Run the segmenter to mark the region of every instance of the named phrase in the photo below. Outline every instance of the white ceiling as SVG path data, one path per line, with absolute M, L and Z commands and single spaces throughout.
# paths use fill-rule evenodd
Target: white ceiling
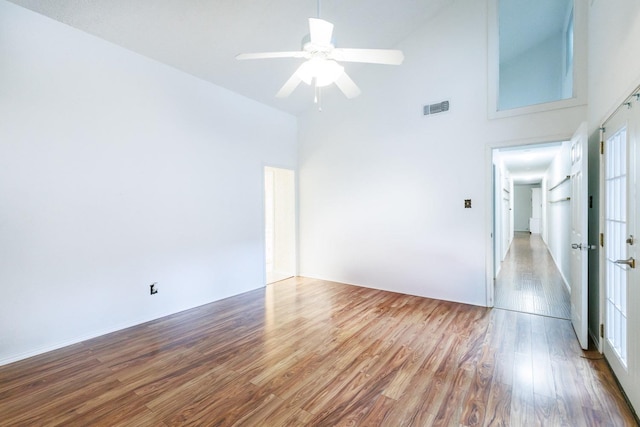
M 9 0 L 15 3 L 96 36 L 263 103 L 293 114 L 297 114 L 313 106 L 311 88 L 302 85 L 288 99 L 276 99 L 275 94 L 298 66 L 300 59 L 283 59 L 244 61 L 235 61 L 235 55 L 246 52 L 299 50 L 302 37 L 308 33 L 308 18 L 317 16 L 317 0 L 37 0 Z M 451 0 L 324 0 L 321 5 L 321 17 L 335 24 L 334 36 L 337 46 L 360 48 L 392 48 L 431 18 Z M 357 83 L 359 74 L 367 67 L 385 67 L 381 65 L 345 64 L 345 69 Z
M 554 159 L 560 152 L 562 142 L 506 148 L 496 150 L 496 156 L 500 158 L 509 172 L 511 177 L 516 184 L 531 184 L 540 183 L 546 171 Z

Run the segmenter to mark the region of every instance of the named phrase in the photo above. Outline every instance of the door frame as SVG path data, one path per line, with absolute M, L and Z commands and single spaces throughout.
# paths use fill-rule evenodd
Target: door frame
M 631 233 L 635 236 L 639 234 L 638 215 L 640 211 L 640 194 L 638 190 L 638 177 L 640 166 L 640 127 L 638 111 L 640 104 L 640 86 L 636 86 L 606 118 L 599 129 L 599 140 L 605 145 L 604 152 L 600 151 L 600 170 L 599 183 L 600 195 L 599 218 L 600 231 L 605 233 L 606 185 L 605 167 L 607 152 L 606 144 L 607 138 L 614 133 L 605 131 L 614 120 L 621 109 L 632 108 L 636 113 L 626 120 L 627 132 L 632 135 L 627 140 L 627 181 L 626 185 L 627 195 L 627 220 L 634 219 L 635 223 L 625 231 L 628 237 Z M 609 362 L 629 404 L 636 411 L 640 409 L 634 405 L 640 405 L 640 390 L 637 385 L 640 377 L 640 346 L 637 341 L 633 342 L 629 341 L 627 345 L 629 350 L 627 364 L 628 368 L 620 367 L 618 361 Z M 604 355 L 605 359 L 609 361 L 605 349 L 606 344 L 607 316 L 606 298 L 607 294 L 606 263 L 606 247 L 599 246 L 599 283 L 600 327 L 604 329 L 604 336 L 600 336 L 599 343 L 599 351 Z M 633 296 L 627 294 L 627 307 L 638 302 L 637 288 L 632 285 L 637 282 L 637 278 L 640 273 L 636 270 L 628 276 L 627 289 L 636 289 Z M 637 325 L 639 321 L 638 313 L 632 310 L 627 310 L 628 330 L 630 325 Z M 618 370 L 623 369 L 628 371 L 631 378 L 619 378 L 617 373 L 613 370 L 614 365 L 618 365 Z M 629 248 L 627 255 L 639 259 L 638 247 Z
M 496 149 L 550 143 L 561 141 L 567 141 L 572 138 L 572 134 L 556 134 L 543 137 L 531 138 L 513 139 L 489 142 L 485 146 L 485 238 L 485 253 L 487 254 L 485 262 L 486 307 L 494 307 L 495 298 L 494 291 L 494 271 L 495 264 L 494 241 L 495 233 L 494 226 L 496 213 L 495 212 L 493 166 L 493 150 Z
M 598 241 L 598 285 L 599 311 L 598 315 L 599 319 L 599 327 L 602 328 L 605 322 L 605 316 L 606 292 L 605 285 L 606 273 L 604 268 L 605 260 L 605 255 Z M 618 98 L 615 106 L 609 109 L 604 119 L 599 122 L 601 124 L 594 131 L 598 131 L 598 139 L 601 144 L 604 140 L 604 134 L 603 130 L 605 125 L 630 98 L 634 97 L 634 94 L 640 92 L 640 85 L 636 83 L 629 87 L 622 97 Z M 603 231 L 604 221 L 604 205 L 603 200 L 605 188 L 604 176 L 603 172 L 605 167 L 604 160 L 604 156 L 598 155 L 599 161 L 598 192 L 599 190 L 598 222 L 599 232 Z M 600 354 L 604 354 L 604 337 L 597 333 L 597 346 Z M 598 153 L 602 153 L 599 149 Z

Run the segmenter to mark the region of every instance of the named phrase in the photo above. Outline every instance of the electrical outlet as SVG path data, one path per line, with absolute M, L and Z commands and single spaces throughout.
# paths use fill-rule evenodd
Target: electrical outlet
M 158 284 L 159 283 L 155 282 L 150 285 L 150 295 L 153 295 L 158 293 Z

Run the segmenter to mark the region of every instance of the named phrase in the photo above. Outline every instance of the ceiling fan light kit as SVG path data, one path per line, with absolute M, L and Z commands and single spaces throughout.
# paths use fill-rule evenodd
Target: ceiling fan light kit
M 302 58 L 306 59 L 277 93 L 275 97 L 284 98 L 288 96 L 303 82 L 316 88 L 316 94 L 315 101 L 318 102 L 318 96 L 319 88 L 328 86 L 334 83 L 348 99 L 358 96 L 361 92 L 359 88 L 347 74 L 338 62 L 353 62 L 392 65 L 400 65 L 404 59 L 403 53 L 398 50 L 376 49 L 360 49 L 336 48 L 332 41 L 332 37 L 334 25 L 327 21 L 317 18 L 309 18 L 309 36 L 304 38 L 301 51 L 285 52 L 270 52 L 241 54 L 236 56 L 237 60 L 254 59 L 293 58 Z
M 344 72 L 344 68 L 334 60 L 325 59 L 317 57 L 312 57 L 301 65 L 296 72 L 302 81 L 310 86 L 315 79 L 315 85 L 319 87 L 325 87 L 335 82 L 340 76 Z

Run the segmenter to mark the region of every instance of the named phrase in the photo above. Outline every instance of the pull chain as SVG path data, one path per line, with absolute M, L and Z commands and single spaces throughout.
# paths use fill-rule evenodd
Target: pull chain
M 321 112 L 322 110 L 322 88 L 314 84 L 314 103 L 318 105 L 318 111 Z

